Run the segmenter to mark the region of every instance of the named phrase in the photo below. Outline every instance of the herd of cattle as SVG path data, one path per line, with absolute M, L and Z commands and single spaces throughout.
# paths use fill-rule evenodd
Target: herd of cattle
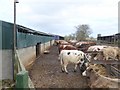
M 104 88 L 102 87 L 109 88 L 117 88 L 119 87 L 118 83 L 120 83 L 120 80 L 115 78 L 110 78 L 107 76 L 109 76 L 104 66 L 100 64 L 95 64 L 89 63 L 93 60 L 120 60 L 120 49 L 119 47 L 115 47 L 104 45 L 98 45 L 94 42 L 69 42 L 62 40 L 58 40 L 54 42 L 58 45 L 59 57 L 58 59 L 60 60 L 61 68 L 62 72 L 66 72 L 68 75 L 67 65 L 73 63 L 75 65 L 74 70 L 75 71 L 76 71 L 78 66 L 81 72 L 81 75 L 85 76 L 90 78 L 90 87 L 95 88 Z M 97 53 L 92 53 L 93 52 L 99 52 Z M 106 77 L 101 76 L 103 75 L 106 76 Z M 87 53 L 87 52 L 91 52 L 91 53 Z

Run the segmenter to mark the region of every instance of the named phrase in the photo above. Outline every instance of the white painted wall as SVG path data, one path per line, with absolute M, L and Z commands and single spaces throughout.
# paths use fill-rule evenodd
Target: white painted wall
M 44 52 L 45 48 L 45 44 L 41 44 L 41 54 Z
M 29 47 L 20 49 L 17 50 L 19 59 L 21 60 L 23 64 L 26 68 L 29 67 L 30 63 L 31 64 L 35 61 L 36 57 L 36 46 L 31 46 L 33 47 Z M 50 42 L 45 43 L 40 45 L 41 47 L 40 49 L 41 53 L 40 51 L 41 54 L 46 50 L 50 48 Z M 53 41 L 51 44 L 53 45 Z
M 41 44 L 41 53 L 45 52 L 44 51 L 49 49 L 50 47 L 50 42 L 50 41 L 43 44 Z M 51 41 L 51 47 L 54 43 L 54 40 Z
M 13 74 L 12 59 L 12 50 L 0 50 L 0 80 L 5 79 L 13 79 Z M 19 59 L 21 60 L 23 64 L 26 68 L 32 63 L 36 60 L 36 46 L 32 46 L 30 47 L 19 49 L 17 50 Z M 41 44 L 41 51 L 40 49 L 41 53 L 41 55 L 44 51 L 45 50 L 46 50 L 50 48 L 50 42 L 48 42 L 44 44 Z M 54 42 L 54 41 L 52 41 L 51 43 L 53 46 Z
M 19 59 L 22 61 L 23 65 L 27 68 L 30 64 L 34 62 L 36 58 L 36 46 L 31 46 L 33 47 L 29 47 L 20 49 L 17 50 Z
M 0 73 L 2 73 L 2 77 L 0 77 L 0 81 L 2 79 L 13 79 L 13 73 L 12 60 L 12 50 L 0 50 L 0 56 L 1 54 L 0 59 L 2 56 L 2 60 L 1 58 L 0 62 L 2 65 L 2 71 L 1 69 Z

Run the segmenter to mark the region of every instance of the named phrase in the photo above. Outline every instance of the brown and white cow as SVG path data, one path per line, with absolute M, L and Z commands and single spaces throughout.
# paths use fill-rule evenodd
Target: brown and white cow
M 75 44 L 77 45 L 74 45 L 78 48 L 80 48 L 78 49 L 84 52 L 86 52 L 89 47 L 97 44 L 95 43 L 97 42 L 86 41 L 82 41 Z
M 59 53 L 63 50 L 77 50 L 77 48 L 75 46 L 71 45 L 60 45 L 58 51 L 59 49 Z

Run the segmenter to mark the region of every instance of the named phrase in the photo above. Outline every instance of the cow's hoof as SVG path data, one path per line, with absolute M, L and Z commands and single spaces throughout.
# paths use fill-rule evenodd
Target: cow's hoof
M 65 71 L 62 69 L 61 70 L 64 74 Z
M 61 71 L 64 72 L 65 72 L 64 69 L 61 68 Z
M 65 73 L 68 74 L 68 72 Z

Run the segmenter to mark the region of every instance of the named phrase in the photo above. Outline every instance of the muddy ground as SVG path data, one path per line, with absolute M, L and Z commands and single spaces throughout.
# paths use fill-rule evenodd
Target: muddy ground
M 29 71 L 29 74 L 32 81 L 36 89 L 37 88 L 89 88 L 87 83 L 88 83 L 87 79 L 84 77 L 80 75 L 80 72 L 78 68 L 77 72 L 75 72 L 73 71 L 74 66 L 72 65 L 68 65 L 68 70 L 69 74 L 64 73 L 62 72 L 60 67 L 60 63 L 58 59 L 58 51 L 57 46 L 52 46 L 50 49 L 50 53 L 48 54 L 44 54 L 39 57 L 35 62 Z

